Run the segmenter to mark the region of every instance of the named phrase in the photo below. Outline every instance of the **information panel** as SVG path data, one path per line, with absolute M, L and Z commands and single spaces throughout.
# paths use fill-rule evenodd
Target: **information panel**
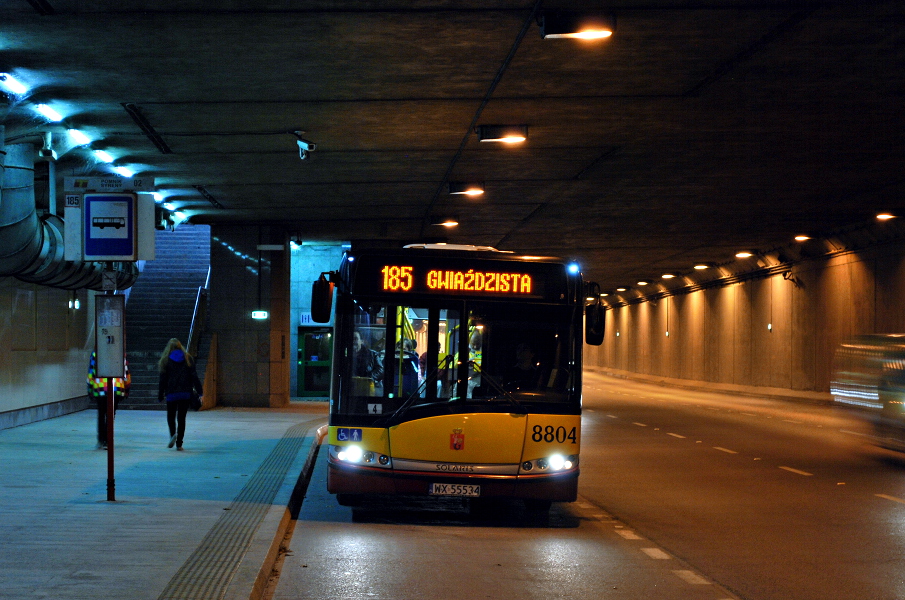
M 97 377 L 105 377 L 124 378 L 124 358 L 125 354 L 124 337 L 125 325 L 124 321 L 125 309 L 125 295 L 99 295 L 95 297 L 96 307 L 96 335 Z
M 111 193 L 109 194 L 85 194 L 83 198 L 84 256 L 85 260 L 108 261 L 137 261 L 136 238 L 136 195 L 129 193 Z

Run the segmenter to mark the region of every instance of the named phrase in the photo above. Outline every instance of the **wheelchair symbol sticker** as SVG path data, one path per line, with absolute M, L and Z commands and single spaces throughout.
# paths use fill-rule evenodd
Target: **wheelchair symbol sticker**
M 362 439 L 362 429 L 346 428 L 337 428 L 337 441 L 344 442 L 360 442 Z

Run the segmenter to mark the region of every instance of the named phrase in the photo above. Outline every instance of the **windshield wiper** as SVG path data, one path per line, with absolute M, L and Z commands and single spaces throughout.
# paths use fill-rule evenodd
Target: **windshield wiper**
M 426 391 L 428 386 L 432 381 L 435 385 L 439 378 L 439 373 L 442 369 L 446 369 L 452 361 L 452 355 L 447 355 L 438 364 L 431 374 L 427 376 L 413 393 L 392 413 L 386 417 L 378 419 L 373 424 L 377 426 L 390 426 L 401 421 L 404 414 L 414 405 L 416 400 L 420 399 L 422 391 Z
M 469 365 L 474 367 L 476 373 L 481 375 L 482 381 L 486 379 L 493 389 L 499 394 L 489 400 L 495 400 L 499 398 L 504 398 L 515 408 L 514 412 L 521 414 L 528 414 L 528 410 L 517 400 L 513 394 L 509 391 L 493 377 L 488 373 L 482 370 L 479 364 L 474 361 L 469 361 Z

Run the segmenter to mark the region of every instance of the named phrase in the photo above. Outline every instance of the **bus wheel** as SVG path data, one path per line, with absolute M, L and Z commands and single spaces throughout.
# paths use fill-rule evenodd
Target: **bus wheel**
M 362 496 L 358 494 L 352 494 L 340 493 L 335 496 L 339 505 L 353 507 L 360 506 L 362 502 Z

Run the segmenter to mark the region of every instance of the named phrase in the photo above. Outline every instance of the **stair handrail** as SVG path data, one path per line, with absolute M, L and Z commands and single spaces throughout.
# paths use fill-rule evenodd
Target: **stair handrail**
M 186 347 L 189 354 L 197 357 L 197 352 L 203 332 L 207 314 L 207 301 L 211 269 L 209 265 L 204 285 L 199 287 L 196 296 L 196 300 Z

